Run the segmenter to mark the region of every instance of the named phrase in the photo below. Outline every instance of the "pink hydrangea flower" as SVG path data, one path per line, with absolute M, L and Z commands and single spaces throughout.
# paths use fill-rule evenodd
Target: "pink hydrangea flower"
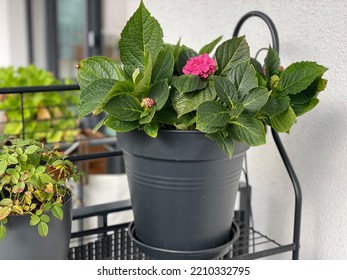
M 184 74 L 189 74 L 199 76 L 202 78 L 206 79 L 207 78 L 215 72 L 216 68 L 216 62 L 207 54 L 201 54 L 201 55 L 194 57 L 190 58 L 185 65 L 182 70 Z
M 147 109 L 151 108 L 154 104 L 155 103 L 154 100 L 148 97 L 146 97 L 142 100 L 141 105 L 141 106 L 146 108 Z

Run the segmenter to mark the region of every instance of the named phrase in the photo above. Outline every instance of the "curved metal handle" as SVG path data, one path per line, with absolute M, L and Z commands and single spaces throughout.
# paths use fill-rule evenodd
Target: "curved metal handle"
M 239 21 L 234 30 L 233 37 L 237 37 L 242 26 L 245 22 L 248 19 L 252 17 L 258 17 L 262 19 L 267 25 L 269 28 L 271 34 L 272 40 L 272 46 L 278 53 L 279 51 L 279 39 L 277 30 L 275 26 L 275 25 L 270 17 L 264 13 L 259 11 L 253 11 L 246 13 Z
M 272 127 L 271 129 L 273 138 L 286 168 L 289 176 L 293 185 L 294 190 L 295 194 L 295 205 L 294 222 L 294 226 L 293 241 L 295 246 L 295 250 L 293 251 L 292 258 L 296 260 L 299 259 L 300 233 L 301 223 L 302 201 L 302 194 L 301 187 L 299 183 L 298 179 L 283 145 L 279 135 Z M 251 11 L 244 15 L 239 21 L 236 26 L 234 30 L 233 37 L 237 37 L 242 26 L 246 20 L 252 17 L 259 17 L 266 23 L 269 28 L 271 34 L 272 40 L 272 47 L 279 53 L 279 39 L 277 30 L 272 20 L 269 16 L 262 12 L 258 11 Z

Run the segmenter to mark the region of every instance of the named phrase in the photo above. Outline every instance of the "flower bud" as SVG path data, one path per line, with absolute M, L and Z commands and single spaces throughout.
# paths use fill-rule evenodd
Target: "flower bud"
M 271 76 L 270 81 L 270 86 L 272 89 L 277 87 L 279 83 L 280 78 L 276 75 L 272 75 L 274 76 Z
M 141 105 L 141 106 L 147 109 L 147 110 L 151 108 L 155 103 L 154 100 L 148 97 L 146 97 L 142 100 Z

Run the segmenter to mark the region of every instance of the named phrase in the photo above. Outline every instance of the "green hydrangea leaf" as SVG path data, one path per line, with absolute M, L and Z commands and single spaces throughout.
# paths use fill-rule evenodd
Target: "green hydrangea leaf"
M 196 121 L 196 114 L 192 113 L 188 113 L 184 115 L 177 119 L 176 124 L 175 122 L 175 126 L 177 129 L 184 130 L 188 130 L 192 129 L 190 127 L 194 125 Z
M 263 71 L 262 66 L 260 62 L 254 58 L 251 57 L 250 60 L 251 65 L 253 66 L 257 73 L 261 75 L 263 78 Z
M 155 106 L 153 107 L 148 110 L 144 111 L 141 115 L 141 117 L 139 121 L 139 124 L 146 124 L 151 122 L 152 121 L 155 114 L 156 110 Z
M 261 110 L 269 116 L 271 117 L 275 115 L 277 115 L 287 110 L 290 104 L 290 100 L 289 96 L 273 96 L 271 95 L 268 100 L 264 107 Z
M 192 49 L 185 46 L 182 46 L 182 49 L 179 55 L 177 62 L 177 71 L 182 75 L 184 74 L 182 69 L 186 64 L 189 59 L 193 57 L 198 56 L 198 53 L 197 53 L 193 50 Z
M 234 107 L 234 103 L 237 102 L 238 98 L 238 93 L 237 89 L 233 83 L 227 79 L 222 77 L 216 76 L 213 77 L 215 89 L 218 96 L 229 108 L 233 108 Z
M 139 122 L 137 121 L 123 121 L 119 120 L 112 116 L 108 116 L 106 120 L 104 121 L 104 125 L 118 132 L 127 132 L 135 129 L 139 126 Z
M 208 133 L 213 133 L 222 128 L 229 122 L 230 118 L 229 112 L 228 112 L 227 108 L 222 105 L 216 101 L 208 101 L 203 103 L 198 107 L 197 112 L 197 127 L 200 131 Z
M 124 94 L 128 94 L 132 95 L 135 88 L 134 89 L 134 84 L 130 81 L 117 81 L 110 90 L 99 103 L 99 105 L 95 108 L 94 113 L 97 113 L 101 111 L 106 104 L 108 102 L 114 97 L 118 95 Z
M 168 99 L 169 95 L 169 86 L 167 80 L 165 79 L 166 80 L 161 80 L 161 81 L 151 86 L 151 87 L 148 93 L 148 97 L 149 97 L 155 101 L 156 109 L 156 110 L 160 110 L 164 106 Z
M 82 91 L 91 85 L 94 81 L 106 79 L 107 80 L 124 80 L 124 73 L 121 67 L 114 61 L 106 57 L 100 56 L 94 56 L 80 62 L 79 67 L 77 78 L 79 84 Z
M 240 116 L 237 120 L 233 121 L 231 121 L 233 130 L 237 137 L 241 141 L 251 146 L 256 146 L 261 145 L 266 143 L 265 131 L 264 126 L 259 120 L 255 119 L 249 119 L 245 117 Z
M 248 44 L 244 36 L 240 37 L 236 37 L 226 41 L 219 46 L 216 51 L 215 55 L 218 67 L 216 74 L 222 76 L 227 76 L 230 70 L 239 64 L 245 62 L 249 62 L 250 58 L 250 52 Z
M 309 101 L 309 102 L 302 104 L 295 104 L 291 106 L 295 113 L 295 114 L 297 117 L 302 115 L 312 110 L 319 102 L 320 101 L 316 98 L 314 98 Z
M 141 114 L 143 110 L 142 108 L 139 100 L 132 96 L 127 94 L 121 94 L 123 95 L 118 95 L 114 97 L 105 105 L 104 110 L 111 115 L 112 115 L 117 119 L 124 121 L 134 121 L 139 119 Z
M 291 104 L 304 104 L 308 103 L 311 99 L 317 96 L 320 90 L 319 91 L 319 87 L 324 79 L 320 79 L 322 78 L 320 77 L 313 82 L 304 90 L 294 95 L 289 95 Z
M 180 76 L 175 76 L 172 78 L 171 85 L 175 88 L 176 88 L 179 93 L 182 94 L 199 90 L 203 89 L 207 86 L 208 82 L 198 76 L 192 75 L 184 75 Z
M 138 75 L 141 77 L 135 86 L 134 90 L 133 95 L 141 99 L 142 98 L 146 96 L 147 96 L 151 82 L 153 63 L 152 56 L 148 53 L 146 51 L 145 56 L 145 67 L 144 71 L 142 75 Z
M 96 109 L 107 94 L 112 88 L 115 84 L 117 80 L 111 79 L 99 79 L 101 80 L 96 80 L 89 85 L 89 86 L 85 88 L 81 91 L 79 107 L 78 108 L 79 113 L 79 117 L 83 117 L 96 110 Z
M 222 132 L 218 131 L 218 132 L 211 134 L 207 134 L 206 136 L 212 140 L 216 141 L 221 150 L 230 158 L 231 158 L 233 154 L 235 149 L 235 145 L 234 141 L 230 135 L 228 135 L 225 137 Z
M 231 69 L 228 75 L 228 79 L 234 84 L 238 92 L 239 100 L 240 100 L 249 93 L 250 90 L 257 87 L 258 85 L 258 81 L 256 77 L 256 73 L 252 65 L 251 65 L 247 62 L 242 62 L 244 63 L 240 63 L 236 66 Z
M 167 104 L 171 102 L 168 102 L 167 103 L 160 111 L 156 112 L 155 116 L 154 117 L 154 121 L 158 123 L 166 124 L 170 125 L 174 125 L 178 117 L 176 112 L 174 108 L 171 106 L 167 106 L 169 105 Z
M 239 115 L 243 112 L 245 108 L 243 104 L 241 103 L 236 103 L 233 109 L 229 110 L 229 114 L 231 118 L 231 119 L 235 119 L 239 117 Z
M 208 86 L 202 90 L 195 92 L 181 94 L 175 90 L 172 94 L 172 104 L 178 115 L 178 117 L 180 117 L 187 113 L 197 110 L 200 104 L 201 104 L 206 101 L 211 101 L 215 99 L 217 94 L 214 87 L 214 83 L 210 81 L 209 83 L 208 81 Z
M 158 126 L 156 122 L 150 122 L 152 123 L 148 123 L 144 125 L 144 129 L 145 133 L 151 137 L 155 138 L 156 136 L 157 138 L 158 130 Z
M 270 118 L 271 125 L 276 131 L 281 132 L 288 132 L 295 123 L 296 119 L 296 115 L 294 111 L 290 106 L 288 109 L 280 114 L 274 116 Z
M 327 69 L 324 67 L 314 62 L 298 62 L 290 65 L 283 71 L 281 75 L 279 84 L 279 88 L 282 94 L 296 94 L 304 90 L 317 78 L 322 76 Z
M 145 53 L 148 53 L 155 59 L 160 50 L 163 43 L 163 33 L 159 24 L 155 18 L 151 16 L 149 12 L 144 5 L 142 1 L 139 7 L 127 23 L 121 34 L 121 38 L 119 42 L 120 55 L 123 63 L 131 73 L 137 68 L 143 71 L 145 63 Z
M 151 80 L 151 84 L 154 84 L 162 80 L 167 79 L 171 79 L 174 67 L 174 57 L 173 52 L 171 48 L 167 46 L 164 49 L 160 51 L 156 60 L 154 63 L 152 73 Z
M 264 106 L 266 104 L 271 92 L 267 90 L 267 88 L 262 87 L 258 87 L 253 89 L 252 89 L 249 94 L 245 96 L 242 102 L 244 106 L 249 112 L 253 112 L 258 110 Z
M 270 47 L 269 48 L 267 54 L 264 61 L 265 70 L 265 74 L 268 81 L 270 80 L 271 76 L 275 75 L 279 72 L 280 62 L 280 58 L 278 52 L 274 49 Z
M 207 44 L 200 49 L 199 54 L 206 54 L 204 53 L 210 54 L 220 41 L 222 40 L 223 36 L 219 36 L 219 37 L 215 39 L 211 42 Z

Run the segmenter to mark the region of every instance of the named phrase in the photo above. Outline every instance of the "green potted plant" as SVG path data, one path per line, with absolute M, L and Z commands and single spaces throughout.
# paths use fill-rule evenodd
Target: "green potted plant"
M 221 247 L 219 254 L 223 253 L 223 244 L 228 244 L 235 200 L 244 154 L 249 147 L 265 144 L 265 127 L 269 126 L 279 132 L 289 132 L 298 117 L 314 108 L 318 104 L 317 94 L 325 88 L 326 80 L 322 78 L 326 68 L 314 62 L 296 62 L 283 69 L 278 53 L 270 46 L 263 65 L 251 57 L 249 47 L 245 37 L 232 38 L 222 42 L 222 36 L 204 46 L 197 52 L 179 42 L 175 45 L 163 43 L 163 32 L 157 20 L 153 18 L 142 3 L 123 29 L 119 43 L 121 65 L 105 57 L 92 57 L 80 62 L 78 78 L 82 90 L 79 111 L 80 117 L 105 111 L 106 117 L 96 128 L 105 125 L 115 130 L 124 154 L 135 220 L 134 239 L 153 252 L 168 252 L 167 257 L 178 258 L 181 251 L 183 258 L 190 256 L 197 257 L 195 253 Z M 216 48 L 213 56 L 209 54 Z
M 8 140 L 1 141 L 0 158 L 0 259 L 67 259 L 71 231 L 72 211 L 72 194 L 67 182 L 71 177 L 77 180 L 77 169 L 58 149 L 58 145 L 49 149 L 39 142 L 32 140 L 24 140 L 20 139 Z
M 76 112 L 75 108 L 79 101 L 79 95 L 75 92 L 63 91 L 65 92 L 49 92 L 27 93 L 23 95 L 24 107 L 23 114 L 25 122 L 25 137 L 49 143 L 62 142 L 71 142 L 75 140 L 78 135 L 78 124 L 76 120 Z M 15 68 L 11 67 L 0 68 L 0 87 L 46 86 L 59 85 L 63 83 L 57 79 L 51 73 L 32 65 Z M 20 135 L 23 131 L 21 103 L 21 96 L 18 94 L 0 95 L 0 133 L 7 135 Z M 66 83 L 71 83 L 67 79 Z

